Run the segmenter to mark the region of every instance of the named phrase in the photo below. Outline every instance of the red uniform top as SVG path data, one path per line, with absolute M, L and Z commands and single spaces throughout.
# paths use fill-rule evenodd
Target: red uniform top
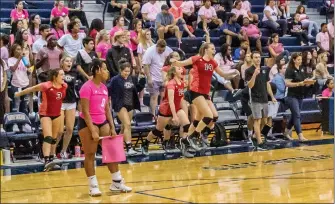
M 174 90 L 174 99 L 175 109 L 177 113 L 181 108 L 181 101 L 184 95 L 184 84 L 182 81 L 180 85 L 179 86 L 177 82 L 173 79 L 169 81 L 166 86 L 164 96 L 162 101 L 159 107 L 159 111 L 161 114 L 169 116 L 172 115 L 172 114 L 169 103 L 168 94 L 168 90 Z
M 48 82 L 41 83 L 42 93 L 42 102 L 40 106 L 39 114 L 43 116 L 59 116 L 61 111 L 62 102 L 66 95 L 67 84 L 65 83 L 63 84 L 61 88 L 54 88 L 52 82 L 48 81 Z
M 190 59 L 192 59 L 193 66 L 192 71 L 192 81 L 190 85 L 190 90 L 197 93 L 209 95 L 211 84 L 211 81 L 214 69 L 216 69 L 218 65 L 214 59 L 212 59 L 209 61 L 204 60 L 203 57 L 199 56 L 194 56 Z

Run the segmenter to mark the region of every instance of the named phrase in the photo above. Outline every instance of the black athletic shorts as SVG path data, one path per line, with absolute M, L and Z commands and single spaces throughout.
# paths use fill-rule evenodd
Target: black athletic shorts
M 52 121 L 58 118 L 59 116 L 60 118 L 60 115 L 56 116 L 48 116 L 40 115 L 40 119 L 45 118 L 43 117 L 47 117 L 51 119 Z
M 85 121 L 85 120 L 80 117 L 79 116 L 78 127 L 78 131 L 87 127 L 87 125 Z M 108 121 L 107 120 L 105 121 L 101 124 L 97 124 L 93 123 L 93 125 L 98 127 L 99 129 L 106 124 L 108 124 Z
M 193 100 L 200 96 L 203 96 L 206 100 L 210 100 L 210 99 L 209 95 L 205 94 L 197 93 L 199 92 L 189 91 L 190 93 L 191 100 L 193 103 Z
M 158 114 L 159 116 L 166 117 L 172 117 L 172 115 L 168 115 L 162 114 L 159 110 Z
M 189 104 L 193 104 L 192 103 L 191 95 L 189 90 L 187 90 L 184 94 L 184 100 L 188 102 Z
M 128 113 L 129 112 L 133 110 L 134 110 L 133 106 L 127 105 L 123 105 L 124 109 L 125 107 Z

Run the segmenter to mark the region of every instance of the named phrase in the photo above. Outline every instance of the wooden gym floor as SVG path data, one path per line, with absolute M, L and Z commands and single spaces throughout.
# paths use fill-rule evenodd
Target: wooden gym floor
M 111 177 L 106 167 L 100 166 L 96 169 L 100 187 L 103 193 L 102 197 L 92 198 L 88 196 L 87 180 L 83 168 L 64 171 L 56 171 L 45 173 L 35 173 L 10 176 L 1 176 L 1 203 L 116 203 L 242 203 L 334 203 L 334 181 L 333 144 L 329 144 L 329 142 L 333 137 L 328 135 L 322 137 L 313 131 L 309 131 L 306 135 L 308 139 L 318 141 L 307 145 L 301 144 L 297 147 L 266 151 L 238 153 L 199 157 L 192 159 L 179 158 L 179 159 L 137 163 L 120 165 L 121 170 L 127 184 L 133 188 L 133 192 L 125 194 L 113 194 L 108 190 L 111 181 Z M 328 140 L 328 144 L 321 143 Z

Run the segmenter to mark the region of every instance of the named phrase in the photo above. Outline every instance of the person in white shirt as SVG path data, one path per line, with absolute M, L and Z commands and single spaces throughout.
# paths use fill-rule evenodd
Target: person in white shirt
M 201 7 L 198 12 L 198 26 L 200 29 L 204 29 L 208 28 L 211 29 L 215 29 L 222 25 L 223 23 L 221 19 L 218 19 L 217 14 L 215 8 L 211 6 L 211 0 L 205 0 L 204 2 L 204 6 Z
M 144 27 L 147 28 L 155 27 L 155 22 L 157 14 L 161 12 L 161 7 L 160 3 L 155 0 L 150 0 L 149 2 L 145 3 L 142 7 L 141 12 L 144 23 Z
M 281 36 L 288 36 L 287 33 L 288 26 L 287 21 L 286 19 L 278 19 L 278 16 L 280 16 L 280 11 L 275 5 L 275 0 L 267 0 L 265 10 L 264 8 L 264 13 L 262 21 L 265 27 L 269 28 L 272 32 L 273 33 L 279 32 L 276 30 L 280 27 L 282 31 Z
M 46 37 L 50 32 L 50 26 L 45 24 L 44 24 L 40 26 L 39 30 L 41 37 L 42 38 L 40 38 L 33 43 L 32 48 L 32 52 L 35 60 L 35 58 L 36 54 L 45 46 L 47 45 Z
M 334 16 L 331 21 L 331 22 L 328 23 L 327 27 L 330 38 L 330 48 L 331 46 L 330 50 L 334 50 Z
M 193 26 L 193 23 L 197 21 L 197 16 L 195 14 L 195 6 L 193 1 L 189 0 L 185 1 L 181 4 L 181 6 L 183 14 L 183 18 L 188 26 Z

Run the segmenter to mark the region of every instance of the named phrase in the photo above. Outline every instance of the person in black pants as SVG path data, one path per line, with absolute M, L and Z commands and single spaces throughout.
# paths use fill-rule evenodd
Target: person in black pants
M 296 36 L 301 45 L 302 46 L 306 46 L 309 41 L 307 34 L 307 32 L 302 29 L 302 24 L 299 20 L 300 16 L 300 14 L 296 13 L 294 15 L 294 19 L 292 23 L 290 24 L 289 25 L 289 29 L 291 33 L 292 36 Z
M 291 131 L 293 125 L 298 135 L 299 141 L 305 141 L 307 140 L 303 135 L 301 127 L 301 112 L 302 104 L 304 96 L 304 86 L 307 86 L 306 79 L 306 75 L 301 67 L 302 59 L 301 55 L 297 53 L 293 53 L 291 58 L 287 69 L 285 73 L 285 82 L 288 89 L 287 96 L 285 99 L 285 103 L 289 108 L 291 112 L 291 116 L 286 128 L 284 135 L 287 139 L 292 140 Z

